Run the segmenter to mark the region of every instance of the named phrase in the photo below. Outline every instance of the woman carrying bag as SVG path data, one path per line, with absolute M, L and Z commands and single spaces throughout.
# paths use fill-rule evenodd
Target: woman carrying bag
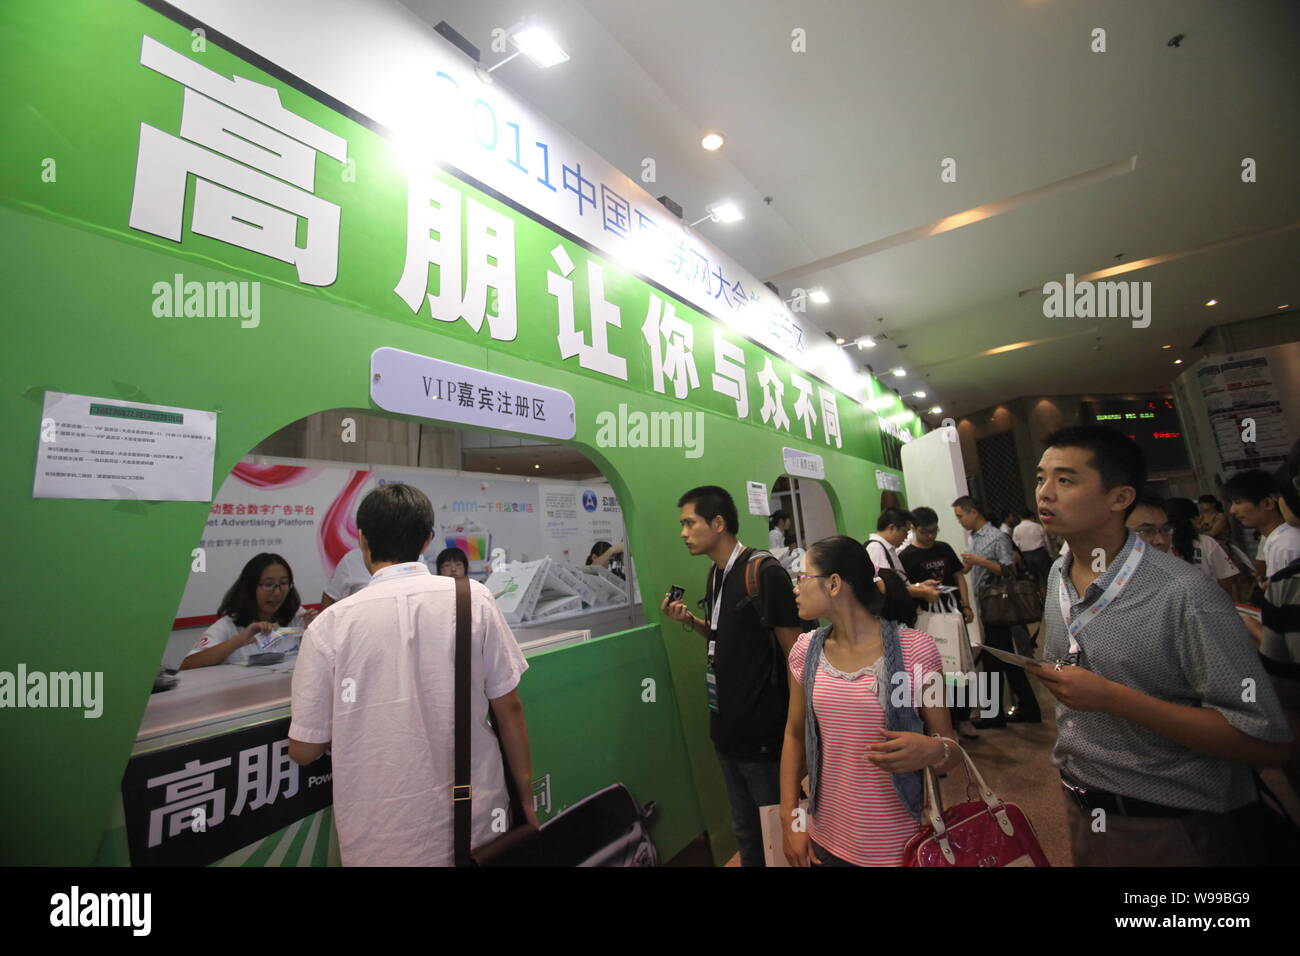
M 802 635 L 789 653 L 790 702 L 781 762 L 781 817 L 784 854 L 793 866 L 824 865 L 893 866 L 902 863 L 904 847 L 919 830 L 923 795 L 922 767 L 944 772 L 960 760 L 946 706 L 917 707 L 924 699 L 918 682 L 943 681 L 940 656 L 930 635 L 898 623 L 899 615 L 874 583 L 875 569 L 864 547 L 854 539 L 837 535 L 815 543 L 804 558 L 804 571 L 796 575 L 796 598 L 801 619 L 830 619 L 830 625 Z M 809 799 L 807 814 L 797 810 L 799 782 L 807 768 Z

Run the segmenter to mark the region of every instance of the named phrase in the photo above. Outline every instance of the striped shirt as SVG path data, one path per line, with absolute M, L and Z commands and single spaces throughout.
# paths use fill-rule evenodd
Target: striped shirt
M 889 773 L 862 758 L 868 745 L 884 741 L 885 715 L 872 667 L 849 676 L 831 666 L 823 653 L 814 687 L 813 706 L 821 736 L 821 764 L 817 813 L 810 816 L 809 837 L 837 857 L 860 866 L 900 866 L 905 845 L 919 827 L 900 800 Z M 910 676 L 918 665 L 924 681 L 931 673 L 942 671 L 940 655 L 932 638 L 926 632 L 905 627 L 899 631 L 904 668 Z M 804 663 L 812 632 L 801 635 L 789 654 L 789 668 L 802 685 Z
M 1292 739 L 1273 687 L 1264 672 L 1253 643 L 1226 593 L 1196 568 L 1173 555 L 1149 547 L 1120 595 L 1076 636 L 1082 653 L 1078 663 L 1103 677 L 1169 703 L 1218 710 L 1232 727 L 1257 740 L 1283 743 Z M 1223 813 L 1253 801 L 1255 790 L 1249 765 L 1211 756 L 1183 745 L 1136 723 L 1106 713 L 1077 711 L 1057 703 L 1058 736 L 1052 760 L 1065 773 L 1084 786 L 1171 807 Z M 1125 544 L 1106 570 L 1079 597 L 1069 576 L 1071 555 L 1057 560 L 1049 575 L 1043 628 L 1046 659 L 1064 659 L 1070 650 L 1058 595 L 1058 582 L 1063 579 L 1073 619 L 1098 599 L 1122 566 L 1138 537 L 1130 532 Z
M 992 560 L 1005 567 L 1013 565 L 1015 560 L 1011 541 L 1005 534 L 987 522 L 970 535 L 970 553 Z M 970 572 L 970 580 L 973 593 L 978 597 L 991 582 L 994 576 L 991 572 L 977 565 L 972 565 Z

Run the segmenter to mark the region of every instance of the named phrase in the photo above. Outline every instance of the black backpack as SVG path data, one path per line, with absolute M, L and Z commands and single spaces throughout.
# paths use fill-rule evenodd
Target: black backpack
M 785 673 L 785 655 L 776 636 L 774 628 L 765 616 L 765 606 L 762 600 L 761 575 L 765 562 L 771 561 L 781 568 L 780 562 L 769 551 L 747 548 L 748 554 L 744 556 L 744 572 L 745 596 L 738 604 L 738 610 L 743 611 L 748 606 L 752 606 L 763 629 L 767 633 L 771 652 L 770 681 L 773 686 L 779 684 Z M 709 596 L 713 580 L 713 569 L 709 568 L 705 592 Z M 712 596 L 714 600 L 721 600 L 721 593 Z

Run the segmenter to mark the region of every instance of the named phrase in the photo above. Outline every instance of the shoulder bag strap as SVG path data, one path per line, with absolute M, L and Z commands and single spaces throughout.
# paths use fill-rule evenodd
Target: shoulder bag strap
M 470 848 L 472 812 L 471 759 L 470 736 L 471 625 L 470 593 L 467 578 L 455 578 L 455 657 L 454 732 L 454 781 L 453 792 L 455 865 L 459 867 L 472 865 Z

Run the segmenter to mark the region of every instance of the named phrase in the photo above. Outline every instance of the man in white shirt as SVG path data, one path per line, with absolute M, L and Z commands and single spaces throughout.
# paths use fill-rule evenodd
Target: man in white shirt
M 1261 584 L 1278 571 L 1286 567 L 1300 556 L 1300 529 L 1286 523 L 1278 506 L 1278 498 L 1272 476 L 1260 470 L 1237 473 L 1225 483 L 1225 491 L 1231 502 L 1230 513 L 1245 527 L 1255 529 L 1261 537 L 1260 546 L 1255 561 Z
M 1038 582 L 1041 587 L 1045 586 L 1047 577 L 1052 561 L 1048 551 L 1046 535 L 1041 525 L 1028 516 L 1022 517 L 1018 516 L 1019 520 L 1013 526 L 1011 536 L 1016 547 L 1021 553 L 1028 569 Z
M 455 579 L 432 575 L 419 558 L 431 538 L 433 515 L 428 498 L 416 488 L 396 483 L 376 488 L 363 501 L 357 515 L 363 559 L 372 576 L 368 586 L 326 609 L 306 632 L 293 679 L 289 756 L 300 764 L 309 764 L 331 747 L 335 817 L 343 865 L 447 866 L 453 859 Z M 525 717 L 516 687 L 527 665 L 502 614 L 483 584 L 471 581 L 471 847 L 493 839 L 494 814 L 509 807 L 501 750 L 505 752 L 528 822 L 537 823 L 531 800 L 531 764 Z M 499 729 L 500 743 L 488 723 L 489 706 Z
M 334 572 L 321 597 L 320 609 L 324 610 L 332 604 L 360 590 L 370 582 L 371 574 L 365 564 L 360 548 L 353 548 L 346 553 L 336 566 Z
M 912 529 L 913 519 L 909 512 L 900 508 L 887 508 L 879 515 L 877 523 L 877 533 L 871 535 L 865 544 L 866 550 L 877 570 L 888 568 L 897 572 L 905 584 L 908 580 L 906 570 L 898 555 L 898 550 Z M 907 584 L 908 592 L 912 597 L 934 603 L 939 597 L 939 581 L 930 580 L 917 585 Z

